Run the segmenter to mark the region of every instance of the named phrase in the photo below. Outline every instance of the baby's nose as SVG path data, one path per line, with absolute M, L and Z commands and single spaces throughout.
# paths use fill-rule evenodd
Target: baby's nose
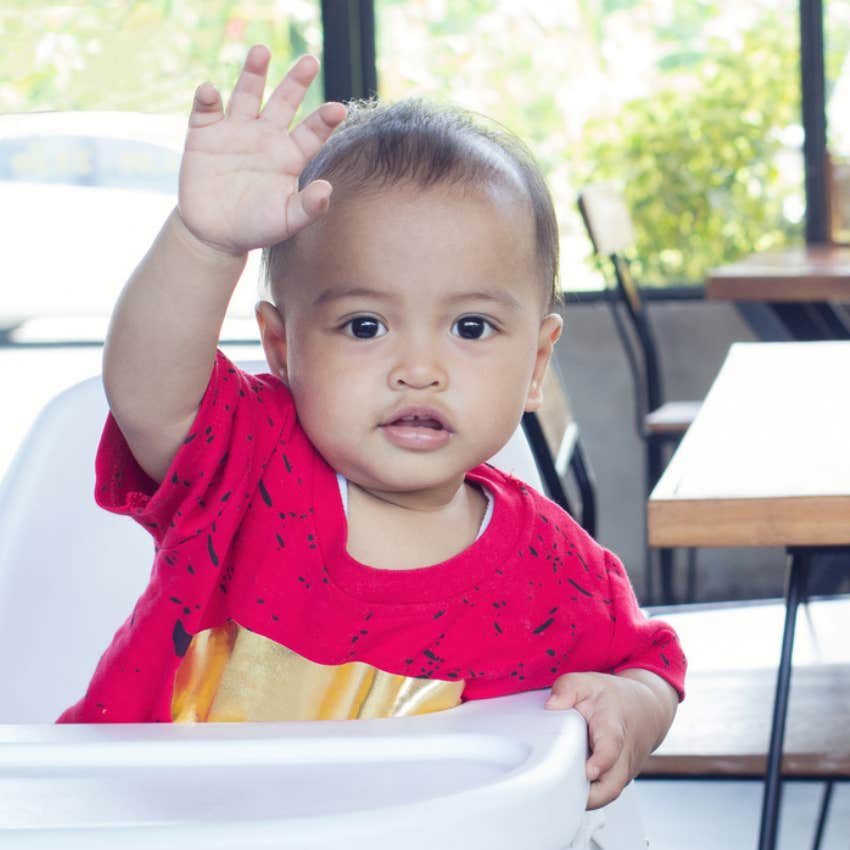
M 423 350 L 409 350 L 400 357 L 388 376 L 389 384 L 392 389 L 401 389 L 405 388 L 416 389 L 443 389 L 447 384 L 448 377 L 445 369 L 438 360 L 435 352 L 423 348 Z

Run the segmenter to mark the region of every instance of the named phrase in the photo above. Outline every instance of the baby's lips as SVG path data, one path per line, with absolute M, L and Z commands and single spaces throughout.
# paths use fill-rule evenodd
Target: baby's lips
M 402 417 L 389 424 L 396 426 L 406 426 L 430 428 L 436 430 L 444 430 L 444 427 L 439 420 L 432 418 L 410 417 Z
M 382 427 L 391 426 L 414 427 L 422 427 L 453 432 L 446 417 L 440 412 L 430 407 L 419 406 L 415 407 L 411 406 L 394 411 L 381 423 Z

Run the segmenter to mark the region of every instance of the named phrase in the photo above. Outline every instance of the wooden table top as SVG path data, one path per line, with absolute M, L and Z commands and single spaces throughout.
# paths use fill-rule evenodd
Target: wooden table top
M 850 545 L 850 341 L 734 343 L 700 410 L 648 500 L 648 530 L 650 545 L 673 547 Z
M 755 253 L 737 262 L 710 270 L 706 277 L 706 298 L 739 301 L 790 302 L 807 302 L 850 301 L 850 248 L 830 245 L 804 246 L 769 252 Z

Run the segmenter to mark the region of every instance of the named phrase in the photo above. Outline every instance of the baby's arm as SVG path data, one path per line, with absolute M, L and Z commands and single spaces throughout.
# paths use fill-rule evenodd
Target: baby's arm
M 565 674 L 555 681 L 545 708 L 563 710 L 575 707 L 588 723 L 588 737 L 591 754 L 586 764 L 587 777 L 591 782 L 588 809 L 598 808 L 616 799 L 626 784 L 638 774 L 650 753 L 663 741 L 674 719 L 678 703 L 678 695 L 671 685 L 653 672 L 636 668 L 624 670 L 615 675 L 591 672 Z
M 319 67 L 316 58 L 301 57 L 260 109 L 270 56 L 267 49 L 258 45 L 250 50 L 225 114 L 219 92 L 207 82 L 196 91 L 181 165 L 178 205 L 127 283 L 113 312 L 104 350 L 103 376 L 110 408 L 139 464 L 154 480 L 160 481 L 189 429 L 212 370 L 219 333 L 225 312 L 250 250 L 282 241 L 320 217 L 328 207 L 331 185 L 317 180 L 298 192 L 298 176 L 346 114 L 342 104 L 325 103 L 290 132 L 288 127 Z

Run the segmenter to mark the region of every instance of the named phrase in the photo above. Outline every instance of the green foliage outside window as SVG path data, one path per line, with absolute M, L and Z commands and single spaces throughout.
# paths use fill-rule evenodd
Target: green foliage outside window
M 735 5 L 715 0 L 577 0 L 574 4 L 542 3 L 537 0 L 376 0 L 380 89 L 390 100 L 414 93 L 456 102 L 494 117 L 528 141 L 544 168 L 555 196 L 561 223 L 563 279 L 566 288 L 599 285 L 585 261 L 590 249 L 575 210 L 575 194 L 588 180 L 611 179 L 624 184 L 637 224 L 643 283 L 700 282 L 707 268 L 753 250 L 781 244 L 800 236 L 802 175 L 795 127 L 799 126 L 796 0 L 739 0 Z M 111 109 L 188 114 L 195 85 L 208 78 L 227 92 L 250 44 L 265 41 L 273 50 L 272 80 L 279 80 L 295 55 L 305 50 L 321 53 L 319 0 L 9 0 L 0 6 L 0 111 Z M 836 68 L 846 39 L 830 38 L 829 64 Z M 317 85 L 304 108 L 314 108 L 322 96 Z
M 196 86 L 209 78 L 226 94 L 232 86 L 249 45 L 258 42 L 267 43 L 273 51 L 269 80 L 279 81 L 295 57 L 304 51 L 321 52 L 321 28 L 318 0 L 65 0 L 4 0 L 0 7 L 0 111 L 8 113 L 42 110 L 118 110 L 188 114 Z M 321 82 L 311 93 L 305 108 L 313 108 L 321 102 Z
M 545 4 L 530 0 L 493 0 L 487 3 L 454 3 L 435 0 L 377 0 L 379 89 L 390 100 L 416 94 L 454 102 L 496 118 L 528 142 L 545 171 L 555 198 L 561 229 L 563 285 L 568 289 L 600 285 L 586 261 L 591 249 L 574 206 L 577 192 L 589 181 L 611 180 L 624 187 L 636 221 L 642 284 L 701 283 L 708 268 L 755 250 L 773 247 L 801 237 L 802 193 L 797 0 L 665 0 L 578 0 L 574 3 Z
M 637 240 L 636 261 L 642 283 L 701 280 L 707 269 L 755 250 L 767 250 L 802 238 L 802 227 L 796 205 L 802 180 L 798 157 L 789 154 L 788 131 L 800 121 L 798 53 L 794 20 L 768 15 L 736 42 L 714 39 L 699 64 L 669 78 L 666 85 L 652 95 L 626 103 L 618 115 L 589 122 L 574 154 L 579 183 L 607 179 L 623 189 L 634 219 Z

